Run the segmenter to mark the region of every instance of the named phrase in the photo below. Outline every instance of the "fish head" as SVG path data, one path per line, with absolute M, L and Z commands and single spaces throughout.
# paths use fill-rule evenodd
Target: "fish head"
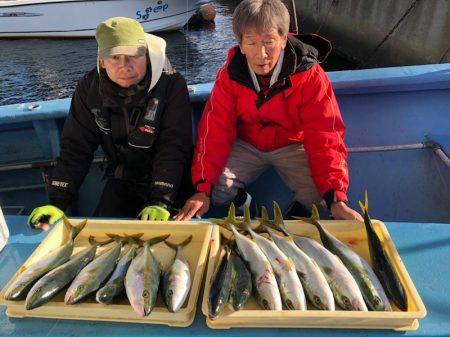
M 257 286 L 258 299 L 258 303 L 266 310 L 281 310 L 282 306 L 281 299 L 278 287 L 276 284 L 266 283 L 262 283 Z
M 64 299 L 65 304 L 74 304 L 81 300 L 84 293 L 85 293 L 85 288 L 87 287 L 83 284 L 81 284 L 72 292 L 69 291 L 69 289 L 66 293 L 65 300 Z
M 363 311 L 368 311 L 367 307 L 364 301 L 359 300 L 361 299 L 355 298 L 351 303 L 353 309 L 350 310 Z
M 318 308 L 321 310 L 331 310 L 331 308 L 330 303 L 324 303 L 328 301 L 323 301 L 321 297 L 317 295 L 313 295 L 311 300 L 316 308 Z
M 41 286 L 38 287 L 33 289 L 32 294 L 31 291 L 27 297 L 26 296 L 25 306 L 26 310 L 30 310 L 35 308 L 39 306 L 41 302 L 41 300 L 44 294 L 43 295 L 44 288 Z
M 150 292 L 146 289 L 145 288 L 142 292 L 143 308 L 143 314 L 144 316 L 148 316 L 151 312 L 152 311 L 151 304 L 151 297 Z
M 347 296 L 343 295 L 340 295 L 338 299 L 339 305 L 345 310 L 361 310 L 357 308 L 359 303 L 355 300 L 351 301 Z
M 385 310 L 385 306 L 383 302 L 380 297 L 375 295 L 371 299 L 368 303 L 368 304 L 372 310 L 377 311 L 383 311 Z
M 117 286 L 113 284 L 107 284 L 96 293 L 96 300 L 101 303 L 112 303 L 113 299 L 117 292 Z

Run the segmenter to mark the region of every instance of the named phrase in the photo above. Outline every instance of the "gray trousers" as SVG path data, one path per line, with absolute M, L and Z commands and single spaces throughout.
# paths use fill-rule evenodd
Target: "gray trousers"
M 308 157 L 302 143 L 295 143 L 271 152 L 262 152 L 258 150 L 251 145 L 237 138 L 232 146 L 231 153 L 225 168 L 212 192 L 211 198 L 214 205 L 228 205 L 235 197 L 239 188 L 245 188 L 262 174 L 268 167 L 273 166 L 283 181 L 295 194 L 295 200 L 310 208 L 313 203 L 317 205 L 323 201 L 311 177 L 308 161 Z

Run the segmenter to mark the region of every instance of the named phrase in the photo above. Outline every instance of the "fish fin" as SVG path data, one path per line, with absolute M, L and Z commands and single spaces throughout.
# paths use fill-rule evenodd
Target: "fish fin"
M 267 210 L 265 206 L 262 206 L 261 209 L 261 219 L 269 221 L 267 220 L 270 220 L 269 217 Z
M 179 247 L 184 247 L 192 241 L 192 235 L 191 235 L 185 239 L 185 240 L 180 243 L 176 244 L 165 240 L 164 241 L 168 246 L 176 250 Z
M 141 237 L 145 234 L 143 233 L 139 233 L 128 235 L 130 234 L 123 233 L 122 241 L 127 243 L 130 244 L 142 245 L 143 244 L 143 240 L 142 242 Z
M 251 222 L 251 218 L 249 206 L 248 205 L 244 205 L 244 219 L 243 224 L 246 226 L 250 226 Z
M 319 224 L 320 218 L 319 212 L 317 207 L 314 203 L 312 206 L 312 213 L 311 217 L 303 217 L 291 216 L 295 219 L 301 220 L 308 223 L 312 224 L 316 226 Z
M 86 219 L 82 221 L 76 226 L 74 226 L 74 232 L 72 238 L 73 239 L 83 230 L 86 225 L 88 221 L 87 219 Z M 68 221 L 67 217 L 66 220 Z
M 115 241 L 117 241 L 111 238 L 107 240 L 103 241 L 98 241 L 95 237 L 91 235 L 88 240 L 91 245 L 98 245 L 103 246 Z
M 364 214 L 368 214 L 368 193 L 366 189 L 365 191 L 365 204 L 361 204 L 363 203 L 360 201 L 359 202 L 360 207 L 362 211 Z
M 275 227 L 271 227 L 283 233 L 284 235 L 289 236 L 289 234 L 285 226 L 284 221 L 283 214 L 279 205 L 276 201 L 273 201 L 273 206 L 274 218 L 273 223 Z
M 170 235 L 170 234 L 160 236 L 151 238 L 146 241 L 146 243 L 148 244 L 148 248 L 149 247 L 158 243 L 166 240 Z

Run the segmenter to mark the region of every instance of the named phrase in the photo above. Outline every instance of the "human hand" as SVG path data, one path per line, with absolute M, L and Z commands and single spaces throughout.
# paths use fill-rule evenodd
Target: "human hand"
M 203 214 L 204 214 L 208 211 L 210 203 L 210 198 L 203 192 L 197 192 L 189 199 L 188 199 L 183 207 L 173 218 L 175 220 L 182 221 L 186 221 L 190 219 L 195 216 L 197 218 L 201 218 Z
M 166 221 L 168 220 L 170 215 L 169 211 L 164 208 L 160 206 L 152 205 L 153 206 L 148 206 L 143 209 L 138 215 L 137 218 L 141 220 L 160 221 Z
M 64 212 L 58 208 L 54 206 L 50 205 L 46 205 L 44 206 L 38 207 L 33 210 L 28 219 L 27 222 L 28 225 L 33 228 L 37 228 L 46 231 L 50 228 L 50 226 L 59 221 L 64 216 Z
M 330 210 L 334 219 L 339 220 L 357 220 L 363 222 L 363 219 L 361 215 L 350 207 L 348 207 L 346 203 L 341 201 L 337 201 L 339 202 L 333 202 L 331 205 Z

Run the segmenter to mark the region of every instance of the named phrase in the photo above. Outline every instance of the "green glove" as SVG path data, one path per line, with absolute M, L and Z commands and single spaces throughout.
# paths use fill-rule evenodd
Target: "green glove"
M 138 215 L 138 219 L 142 220 L 161 221 L 167 221 L 170 215 L 169 211 L 164 208 L 159 206 L 154 205 L 152 206 L 148 206 L 143 209 Z
M 30 215 L 26 223 L 33 228 L 38 228 L 46 230 L 52 225 L 58 221 L 64 216 L 64 212 L 55 206 L 49 205 L 39 207 L 35 208 Z

